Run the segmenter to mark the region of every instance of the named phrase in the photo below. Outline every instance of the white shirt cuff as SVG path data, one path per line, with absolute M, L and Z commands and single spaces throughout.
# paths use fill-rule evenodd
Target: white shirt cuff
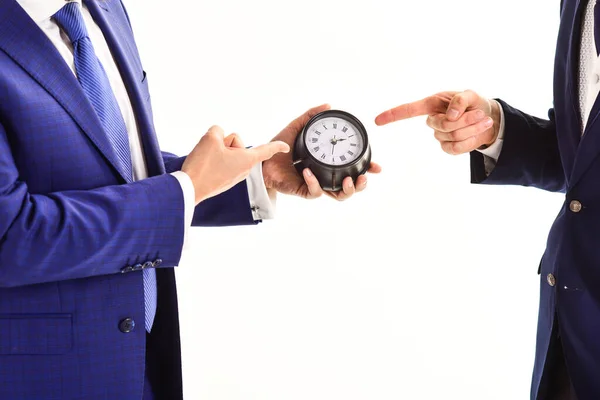
M 189 230 L 191 226 L 195 209 L 195 189 L 190 177 L 184 171 L 177 171 L 170 174 L 177 179 L 181 187 L 184 199 L 184 235 L 183 252 L 188 248 L 188 242 Z
M 503 141 L 505 130 L 505 118 L 503 108 L 499 103 L 500 115 L 500 124 L 498 136 L 496 140 L 493 144 L 488 147 L 484 149 L 476 149 L 484 155 L 484 163 L 486 175 L 489 175 L 495 167 L 500 155 L 503 145 Z
M 262 170 L 262 163 L 258 163 L 251 171 L 246 181 L 247 182 L 248 194 L 254 220 L 257 221 L 275 218 L 276 204 L 275 198 L 270 198 L 265 185 Z

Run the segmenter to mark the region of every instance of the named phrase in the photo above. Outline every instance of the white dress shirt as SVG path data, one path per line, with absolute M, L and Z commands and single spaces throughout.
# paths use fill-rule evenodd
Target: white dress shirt
M 594 8 L 597 0 L 590 0 L 587 5 L 584 16 L 581 34 L 580 59 L 579 70 L 579 107 L 582 122 L 581 133 L 583 134 L 592 108 L 600 92 L 600 58 L 597 54 L 594 33 Z M 502 120 L 499 132 L 499 139 L 486 149 L 479 151 L 485 155 L 485 169 L 487 174 L 491 173 L 500 155 L 502 149 L 504 133 L 504 118 L 502 115 Z M 503 115 L 502 107 L 500 107 L 502 113 Z
M 102 32 L 81 0 L 72 0 L 82 6 L 82 13 L 89 36 L 97 56 L 105 70 L 123 116 L 128 132 L 134 179 L 139 180 L 147 178 L 148 174 L 139 132 L 131 103 L 127 91 L 115 62 Z M 70 40 L 51 17 L 65 5 L 65 0 L 16 0 L 22 8 L 46 35 L 58 51 L 72 71 L 76 75 L 72 45 Z M 259 220 L 272 218 L 274 213 L 274 205 L 269 198 L 262 175 L 262 167 L 260 163 L 252 170 L 247 182 L 250 202 L 254 219 Z M 184 248 L 193 216 L 195 205 L 195 189 L 189 176 L 180 170 L 171 174 L 179 181 L 183 193 L 185 208 L 185 225 Z

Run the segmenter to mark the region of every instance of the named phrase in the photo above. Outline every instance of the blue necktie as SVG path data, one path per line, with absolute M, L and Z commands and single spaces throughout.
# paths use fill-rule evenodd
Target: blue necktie
M 110 85 L 106 72 L 96 55 L 87 31 L 78 3 L 72 2 L 66 5 L 53 16 L 54 20 L 59 24 L 72 42 L 75 68 L 78 80 L 96 112 L 106 133 L 116 153 L 122 169 L 129 178 L 133 180 L 132 163 L 130 154 L 128 132 L 117 101 Z M 157 289 L 155 269 L 149 268 L 143 270 L 143 275 L 145 306 L 145 329 L 150 332 L 156 312 L 157 300 Z

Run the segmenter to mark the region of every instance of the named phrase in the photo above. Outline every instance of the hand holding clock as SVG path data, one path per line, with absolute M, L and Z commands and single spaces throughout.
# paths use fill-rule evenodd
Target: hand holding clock
M 345 177 L 342 190 L 332 192 L 323 190 L 317 179 L 308 167 L 302 170 L 302 175 L 298 174 L 293 164 L 292 153 L 280 153 L 263 162 L 263 175 L 267 189 L 271 195 L 277 192 L 312 199 L 319 197 L 323 194 L 340 201 L 350 198 L 355 193 L 366 189 L 367 179 L 366 175 L 360 175 L 354 183 L 351 177 Z M 276 136 L 272 141 L 287 143 L 290 147 L 294 146 L 297 137 L 311 119 L 315 116 L 330 109 L 330 105 L 323 105 L 311 109 L 293 121 Z M 381 173 L 381 167 L 375 163 L 370 163 L 368 173 Z M 333 152 L 328 149 L 319 149 L 319 157 Z M 335 143 L 330 140 L 329 145 L 333 147 L 342 139 L 336 138 Z M 326 125 L 323 130 L 327 129 Z M 329 128 L 333 129 L 333 125 Z

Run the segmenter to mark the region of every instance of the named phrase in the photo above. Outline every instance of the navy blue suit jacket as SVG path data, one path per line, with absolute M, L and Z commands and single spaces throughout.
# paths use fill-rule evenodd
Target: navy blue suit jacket
M 587 1 L 577 0 L 564 0 L 561 5 L 561 17 L 555 63 L 554 90 L 554 107 L 549 114 L 549 120 L 543 120 L 529 116 L 501 101 L 506 116 L 506 129 L 503 147 L 497 166 L 486 179 L 482 154 L 471 153 L 472 181 L 476 183 L 531 186 L 550 191 L 565 193 L 565 201 L 551 229 L 540 267 L 540 281 L 541 285 L 536 357 L 530 399 L 536 400 L 548 352 L 553 325 L 558 324 L 568 369 L 579 400 L 600 400 L 600 139 L 600 98 L 596 100 L 583 136 L 581 136 L 581 117 L 578 105 L 578 82 L 579 52 L 582 18 Z M 570 205 L 581 203 L 582 209 Z
M 86 0 L 86 4 L 105 36 L 129 93 L 141 135 L 150 179 L 127 184 L 118 168 L 115 154 L 92 107 L 71 70 L 45 35 L 14 0 L 1 0 L 0 5 L 0 400 L 142 399 L 146 342 L 141 264 L 148 268 L 157 268 L 159 303 L 153 334 L 155 350 L 162 360 L 157 371 L 150 372 L 161 382 L 156 389 L 158 399 L 176 399 L 182 397 L 179 334 L 174 274 L 172 269 L 180 260 L 184 229 L 184 200 L 178 181 L 167 173 L 181 168 L 183 159 L 160 151 L 153 125 L 148 79 L 140 61 L 127 14 L 120 0 Z M 216 226 L 254 223 L 244 182 L 226 193 L 201 204 L 194 214 L 194 225 Z M 129 334 L 121 322 L 129 318 L 137 324 Z

